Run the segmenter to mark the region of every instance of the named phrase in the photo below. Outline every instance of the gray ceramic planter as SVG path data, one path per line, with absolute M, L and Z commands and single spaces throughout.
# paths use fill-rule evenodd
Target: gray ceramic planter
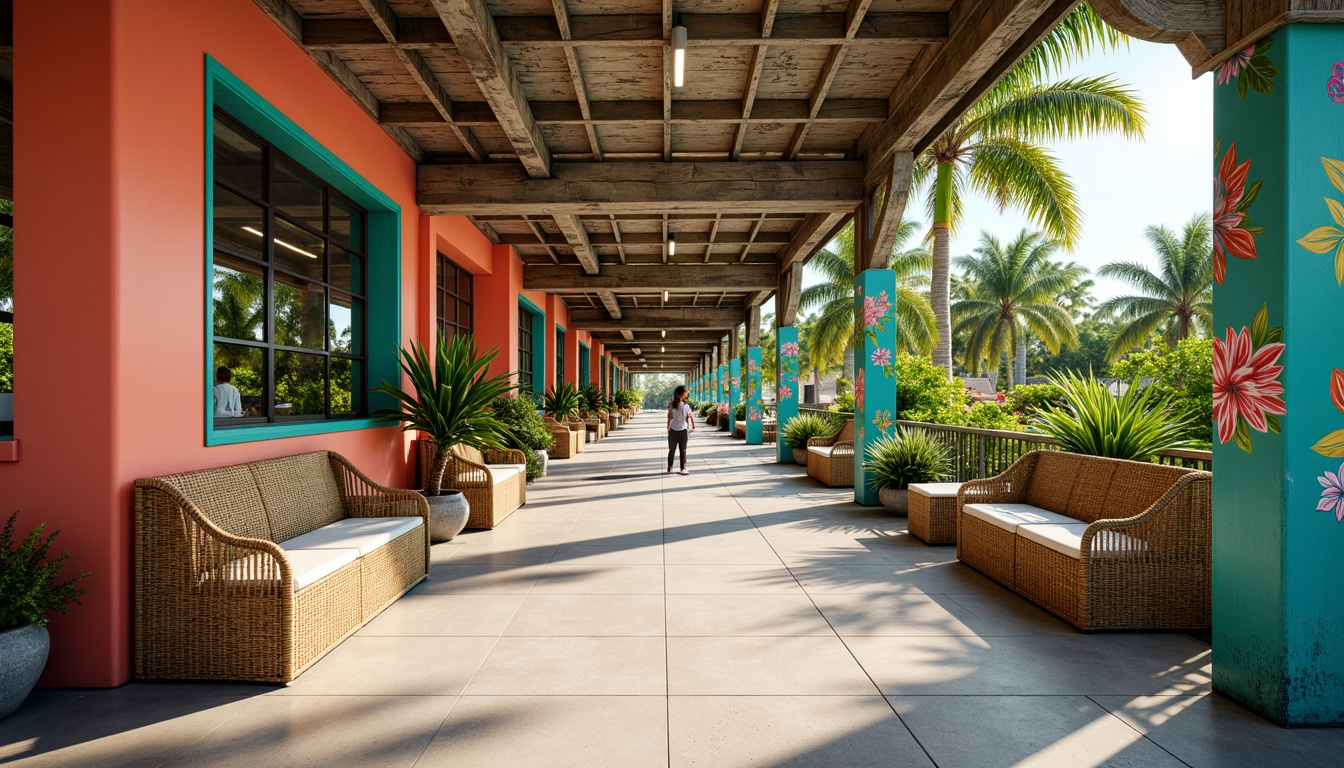
M 536 453 L 540 459 L 542 467 L 541 472 L 541 477 L 547 477 L 549 465 L 549 455 L 548 451 L 543 449 L 544 450 L 537 450 Z
M 879 498 L 884 508 L 890 513 L 903 516 L 908 516 L 908 489 L 901 489 L 885 486 L 879 490 Z
M 424 495 L 429 505 L 430 511 L 429 533 L 431 542 L 441 542 L 451 540 L 465 528 L 470 516 L 470 507 L 466 498 L 460 491 L 447 490 L 438 495 Z
M 792 448 L 792 455 L 795 463 L 800 465 L 806 467 L 808 462 L 807 458 L 808 454 L 806 449 Z
M 8 716 L 20 706 L 34 687 L 44 668 L 49 650 L 49 636 L 47 628 L 35 624 L 0 632 L 0 719 Z

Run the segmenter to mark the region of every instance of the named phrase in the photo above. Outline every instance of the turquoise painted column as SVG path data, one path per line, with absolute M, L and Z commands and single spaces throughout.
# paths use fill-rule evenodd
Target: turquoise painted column
M 737 404 L 742 403 L 741 386 L 741 359 L 734 358 L 729 362 L 728 375 L 729 389 L 728 404 L 728 431 L 731 436 L 736 428 L 736 418 L 735 413 Z
M 798 401 L 799 391 L 799 360 L 800 356 L 798 327 L 790 326 L 776 326 L 776 380 L 775 384 L 777 425 L 776 432 L 777 463 L 793 463 L 792 453 L 784 438 L 784 426 L 799 413 Z
M 758 345 L 747 348 L 747 364 L 745 401 L 746 405 L 746 425 L 745 430 L 747 445 L 763 445 L 763 427 L 762 374 L 762 350 Z
M 1295 24 L 1280 29 L 1222 66 L 1215 92 L 1213 437 L 1216 472 L 1213 486 L 1212 545 L 1213 676 L 1215 689 L 1279 722 L 1293 725 L 1344 724 L 1344 596 L 1338 568 L 1344 548 L 1344 263 L 1344 69 L 1344 25 Z
M 717 386 L 715 396 L 715 400 L 717 404 L 727 404 L 729 397 L 728 364 L 721 364 L 718 366 L 717 379 Z M 719 425 L 726 426 L 727 420 L 721 412 L 720 414 Z M 729 419 L 731 416 L 731 409 L 729 413 Z
M 895 301 L 895 273 L 890 270 L 867 270 L 855 276 L 855 321 L 858 338 L 855 354 L 855 408 L 854 497 L 857 504 L 879 505 L 878 491 L 870 486 L 863 465 L 868 447 L 893 429 L 896 401 L 895 346 L 896 342 Z

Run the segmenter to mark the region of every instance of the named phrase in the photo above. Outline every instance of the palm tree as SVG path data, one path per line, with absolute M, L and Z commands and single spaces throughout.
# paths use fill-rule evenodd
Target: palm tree
M 799 308 L 804 311 L 819 309 L 811 342 L 820 358 L 845 357 L 846 376 L 853 377 L 851 372 L 855 328 L 854 299 L 854 231 L 852 224 L 843 229 L 834 241 L 810 260 L 807 265 L 821 275 L 821 282 L 804 289 L 799 298 Z M 934 317 L 927 296 L 920 288 L 922 274 L 931 267 L 931 255 L 924 249 L 901 250 L 905 243 L 913 237 L 919 225 L 917 221 L 901 221 L 889 265 L 897 277 L 896 306 L 898 348 L 913 354 L 929 354 L 936 339 Z
M 844 349 L 828 348 L 819 342 L 818 337 L 819 316 L 815 315 L 804 319 L 799 327 L 800 344 L 799 369 L 800 382 L 811 375 L 815 394 L 820 397 L 821 378 L 842 369 Z
M 1132 349 L 1142 346 L 1152 333 L 1162 327 L 1169 347 L 1199 332 L 1211 334 L 1213 273 L 1211 249 L 1211 223 L 1208 214 L 1198 214 L 1184 225 L 1180 236 L 1163 226 L 1149 226 L 1144 235 L 1158 256 L 1158 271 L 1138 262 L 1114 262 L 1106 264 L 1098 271 L 1099 275 L 1125 281 L 1139 291 L 1137 295 L 1120 296 L 1110 299 L 1098 307 L 1098 316 L 1119 318 L 1122 323 L 1107 352 L 1107 360 L 1113 362 Z
M 1023 230 L 1016 239 L 1004 246 L 989 233 L 981 233 L 981 244 L 972 256 L 961 256 L 955 261 L 970 281 L 969 297 L 957 302 L 952 308 L 956 321 L 956 332 L 968 332 L 965 366 L 973 372 L 978 372 L 981 361 L 1007 354 L 1013 357 L 1013 385 L 1025 383 L 1027 333 L 1036 335 L 1052 353 L 1058 353 L 1061 346 L 1079 344 L 1070 313 L 1058 303 L 1058 295 L 1084 275 L 1082 267 L 1046 267 L 1060 245 L 1039 233 Z
M 933 242 L 931 305 L 937 319 L 937 343 L 932 359 L 951 373 L 950 236 L 961 220 L 963 199 L 969 191 L 984 193 L 1004 208 L 1015 207 L 1067 248 L 1072 248 L 1079 234 L 1082 216 L 1071 180 L 1044 145 L 1053 141 L 1114 132 L 1130 137 L 1142 136 L 1145 125 L 1143 104 L 1130 89 L 1109 78 L 1073 78 L 1047 84 L 1043 80 L 1095 48 L 1112 48 L 1124 42 L 1123 36 L 1106 25 L 1085 3 L 1077 8 L 958 121 L 916 159 L 914 176 L 916 185 L 930 179 L 928 205 L 934 223 L 929 236 Z

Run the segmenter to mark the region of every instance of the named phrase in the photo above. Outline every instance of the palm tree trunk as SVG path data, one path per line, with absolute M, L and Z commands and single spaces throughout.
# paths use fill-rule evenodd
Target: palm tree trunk
M 937 342 L 933 348 L 932 360 L 934 364 L 945 369 L 950 380 L 952 373 L 952 339 L 950 319 L 950 236 L 951 198 L 953 179 L 953 163 L 939 163 L 937 171 L 933 233 L 933 258 L 930 303 L 936 320 Z
M 845 354 L 843 371 L 842 375 L 852 383 L 855 376 L 855 349 L 852 343 L 846 350 Z
M 1026 384 L 1026 358 L 1027 354 L 1025 333 L 1019 333 L 1016 344 L 1014 365 L 1013 372 L 1013 386 Z
M 813 399 L 807 402 L 814 404 L 820 402 L 821 376 L 817 368 L 813 368 L 812 373 L 814 389 L 813 390 Z

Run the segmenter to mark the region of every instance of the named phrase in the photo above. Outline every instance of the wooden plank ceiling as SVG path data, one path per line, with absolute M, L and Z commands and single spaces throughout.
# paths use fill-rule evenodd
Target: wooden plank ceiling
M 513 245 L 524 261 L 527 286 L 564 294 L 576 326 L 609 341 L 632 369 L 687 370 L 767 298 L 780 292 L 785 316 L 796 303 L 801 264 L 857 213 L 876 243 L 904 203 L 899 156 L 922 149 L 1075 4 L 1073 0 L 254 0 L 419 164 L 418 203 L 427 215 L 466 214 L 493 241 Z M 674 25 L 687 28 L 685 83 L 673 87 L 671 37 Z

